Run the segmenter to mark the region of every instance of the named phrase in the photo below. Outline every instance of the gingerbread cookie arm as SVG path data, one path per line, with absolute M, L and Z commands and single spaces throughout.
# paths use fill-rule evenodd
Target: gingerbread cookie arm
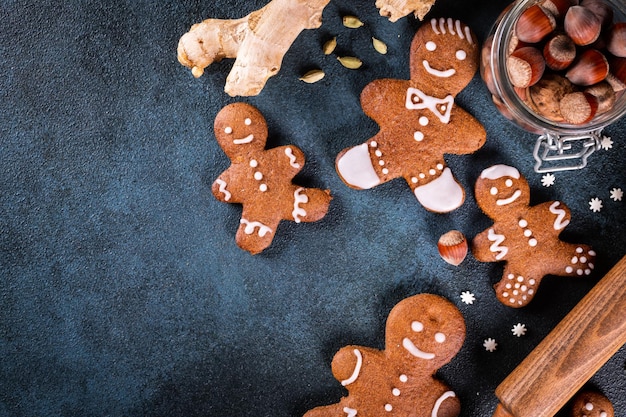
M 461 404 L 459 399 L 453 391 L 447 390 L 440 395 L 436 400 L 431 413 L 431 416 L 436 417 L 455 417 L 459 415 L 461 410 Z
M 325 216 L 328 210 L 329 205 L 332 198 L 329 190 L 324 190 L 313 188 L 297 187 L 296 185 L 293 192 L 293 209 L 286 218 L 295 221 L 296 223 L 305 222 L 313 222 L 319 220 Z
M 590 275 L 594 268 L 595 264 L 596 253 L 592 250 L 590 246 L 581 244 L 575 244 L 559 241 L 555 247 L 555 254 L 552 260 L 548 263 L 546 262 L 548 268 L 545 274 L 561 276 L 585 276 Z
M 455 144 L 454 148 L 446 149 L 446 153 L 459 155 L 464 154 L 470 154 L 481 148 L 486 143 L 486 131 L 482 124 L 475 118 L 463 109 L 456 106 L 451 115 L 451 123 L 457 127 L 455 131 Z
M 482 262 L 495 262 L 508 260 L 509 250 L 504 234 L 497 233 L 495 226 L 488 229 L 476 235 L 472 241 L 471 248 L 473 256 L 478 260 Z
M 225 171 L 216 179 L 212 185 L 212 192 L 215 198 L 220 201 L 230 203 L 242 203 L 242 202 L 237 195 L 233 196 L 231 192 L 231 188 L 233 184 L 232 176 L 230 174 L 230 168 Z

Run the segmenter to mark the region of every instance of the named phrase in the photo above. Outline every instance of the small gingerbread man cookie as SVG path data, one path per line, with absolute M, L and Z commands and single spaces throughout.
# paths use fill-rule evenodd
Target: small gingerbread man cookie
M 320 220 L 327 212 L 331 198 L 329 191 L 313 188 L 307 188 L 295 185 L 290 181 L 303 168 L 305 161 L 304 155 L 300 149 L 292 145 L 265 150 L 268 133 L 266 121 L 258 109 L 246 103 L 234 103 L 223 108 L 216 117 L 214 125 L 215 134 L 219 144 L 231 161 L 231 166 L 216 179 L 212 187 L 213 194 L 220 201 L 243 204 L 243 210 L 239 228 L 236 235 L 236 242 L 243 249 L 255 254 L 261 252 L 271 244 L 280 221 L 310 222 Z
M 336 160 L 336 169 L 342 180 L 349 186 L 356 189 L 368 189 L 393 179 L 401 177 L 405 179 L 418 200 L 427 210 L 442 213 L 451 211 L 462 205 L 466 194 L 446 165 L 444 154 L 467 154 L 475 152 L 484 144 L 486 137 L 485 129 L 476 119 L 455 104 L 454 98 L 472 79 L 478 68 L 478 45 L 475 37 L 469 27 L 457 20 L 440 18 L 432 20 L 420 27 L 412 41 L 410 59 L 411 80 L 384 79 L 376 80 L 366 86 L 361 95 L 361 104 L 365 113 L 380 125 L 380 131 L 364 143 L 341 151 Z
M 342 398 L 339 403 L 315 408 L 306 413 L 304 417 L 370 417 L 393 416 L 432 417 L 457 417 L 460 412 L 460 401 L 453 391 L 442 382 L 434 378 L 436 371 L 451 360 L 461 348 L 465 337 L 465 323 L 460 311 L 444 298 L 429 294 L 420 294 L 405 299 L 396 305 L 389 314 L 386 326 L 386 341 L 384 350 L 358 346 L 347 346 L 338 351 L 332 360 L 332 373 L 348 391 L 348 396 Z
M 614 409 L 610 400 L 601 393 L 592 391 L 581 391 L 575 396 L 571 406 L 571 417 L 614 417 Z
M 557 201 L 547 202 L 530 207 L 530 189 L 527 182 L 517 169 L 504 165 L 496 165 L 484 170 L 477 181 L 475 189 L 476 200 L 480 208 L 496 222 L 491 227 L 477 235 L 472 241 L 472 252 L 476 259 L 483 262 L 506 261 L 503 277 L 495 286 L 498 300 L 509 307 L 523 307 L 532 300 L 543 277 L 547 275 L 572 276 L 590 275 L 594 267 L 595 253 L 588 245 L 567 243 L 559 240 L 559 234 L 570 223 L 570 211 L 565 205 Z

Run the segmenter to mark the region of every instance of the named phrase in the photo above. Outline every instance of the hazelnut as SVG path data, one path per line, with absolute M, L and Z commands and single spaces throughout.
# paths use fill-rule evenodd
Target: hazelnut
M 562 98 L 566 95 L 575 91 L 574 85 L 567 79 L 555 73 L 548 73 L 536 84 L 529 88 L 529 94 L 533 104 L 531 107 L 538 114 L 554 122 L 563 122 L 564 120 L 560 113 L 559 104 Z
M 468 249 L 468 244 L 464 235 L 460 232 L 456 230 L 452 230 L 441 236 L 438 242 L 438 249 L 441 256 L 444 260 L 452 265 L 457 266 L 465 259 Z
M 578 4 L 577 0 L 544 0 L 540 5 L 552 13 L 556 17 L 563 17 L 571 6 Z
M 614 57 L 610 60 L 609 70 L 609 74 L 606 79 L 617 93 L 626 90 L 626 58 Z
M 565 75 L 572 83 L 581 86 L 589 86 L 601 82 L 607 77 L 609 70 L 609 65 L 605 56 L 597 50 L 593 49 L 590 49 L 583 52 L 576 61 L 570 68 Z
M 582 0 L 580 5 L 592 11 L 600 19 L 602 27 L 606 27 L 611 24 L 613 20 L 614 12 L 612 8 L 603 0 Z
M 536 43 L 542 40 L 556 28 L 556 21 L 554 16 L 550 12 L 539 5 L 535 4 L 522 12 L 517 22 L 516 21 L 515 33 L 521 42 Z
M 515 87 L 526 88 L 537 83 L 543 75 L 545 70 L 545 61 L 541 52 L 537 49 L 533 47 L 523 47 L 513 52 L 507 60 L 507 67 L 510 80 Z
M 597 114 L 601 114 L 604 113 L 612 108 L 616 101 L 616 92 L 608 82 L 604 81 L 602 82 L 586 88 L 584 92 L 592 95 L 597 98 L 598 103 L 598 107 Z
M 607 48 L 610 53 L 617 57 L 626 58 L 626 22 L 622 22 L 614 25 L 610 30 L 608 34 L 607 41 Z
M 556 34 L 544 45 L 543 54 L 547 66 L 551 69 L 557 71 L 563 70 L 570 66 L 576 57 L 576 46 L 572 40 L 565 34 Z
M 586 123 L 592 120 L 597 113 L 598 107 L 598 100 L 591 94 L 583 92 L 573 92 L 564 96 L 559 103 L 560 112 L 565 121 L 578 125 Z
M 565 15 L 564 24 L 565 31 L 576 44 L 582 46 L 590 45 L 597 40 L 601 32 L 601 22 L 598 16 L 588 8 L 580 6 L 572 6 Z

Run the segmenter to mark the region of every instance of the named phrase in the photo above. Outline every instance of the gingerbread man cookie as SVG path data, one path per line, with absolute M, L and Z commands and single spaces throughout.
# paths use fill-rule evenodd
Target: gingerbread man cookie
M 610 400 L 605 396 L 599 392 L 591 391 L 581 391 L 575 396 L 571 406 L 571 417 L 614 417 L 614 409 Z
M 495 286 L 498 300 L 509 307 L 523 307 L 532 300 L 543 277 L 547 275 L 572 276 L 580 276 L 589 275 L 594 268 L 595 252 L 587 245 L 567 243 L 559 240 L 559 234 L 570 223 L 570 211 L 565 205 L 557 201 L 547 202 L 530 207 L 530 189 L 527 182 L 517 169 L 504 165 L 496 165 L 484 170 L 477 181 L 475 189 L 476 199 L 479 207 L 496 222 L 488 229 L 477 235 L 472 241 L 472 252 L 478 261 L 487 262 L 506 261 L 503 277 Z
M 239 228 L 236 235 L 236 242 L 241 248 L 253 254 L 259 253 L 270 245 L 281 220 L 291 220 L 297 222 L 310 222 L 320 220 L 327 212 L 331 197 L 328 190 L 301 187 L 293 184 L 291 180 L 304 166 L 305 160 L 303 152 L 298 148 L 292 145 L 265 150 L 268 130 L 264 116 L 254 107 L 244 103 L 234 103 L 223 108 L 216 117 L 214 125 L 215 134 L 219 144 L 231 161 L 232 165 L 215 180 L 212 187 L 213 194 L 218 200 L 230 203 L 239 203 L 243 205 L 243 210 Z
M 455 105 L 454 98 L 472 79 L 478 68 L 478 45 L 475 36 L 466 25 L 456 19 L 433 19 L 419 28 L 411 44 L 410 66 L 411 80 L 384 79 L 376 80 L 366 86 L 361 95 L 361 104 L 364 112 L 381 126 L 379 132 L 365 143 L 341 151 L 336 160 L 336 169 L 342 180 L 349 186 L 356 189 L 368 189 L 393 179 L 403 177 L 420 203 L 429 211 L 443 213 L 451 211 L 462 205 L 465 197 L 464 190 L 454 177 L 444 161 L 444 154 L 469 154 L 479 149 L 486 141 L 486 133 L 482 125 L 467 112 Z
M 396 416 L 429 417 L 457 417 L 460 412 L 460 401 L 452 390 L 433 376 L 438 369 L 450 361 L 461 348 L 465 337 L 465 323 L 460 311 L 450 302 L 439 296 L 428 294 L 421 294 L 404 299 L 391 310 L 386 323 L 386 341 L 384 350 L 358 346 L 347 346 L 338 351 L 332 361 L 332 373 L 348 391 L 348 396 L 342 398 L 339 403 L 315 408 L 306 413 L 304 417 L 373 417 Z

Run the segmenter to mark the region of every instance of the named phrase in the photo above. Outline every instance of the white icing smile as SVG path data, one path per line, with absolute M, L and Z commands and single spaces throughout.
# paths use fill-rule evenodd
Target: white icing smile
M 404 338 L 402 343 L 404 348 L 412 355 L 418 358 L 427 360 L 431 360 L 435 358 L 435 354 L 422 351 L 408 338 Z
M 513 202 L 519 198 L 522 194 L 521 190 L 516 190 L 511 197 L 504 199 L 499 199 L 495 202 L 498 206 L 507 205 Z
M 251 143 L 254 138 L 253 134 L 251 134 L 243 138 L 233 140 L 233 143 L 237 145 Z
M 448 78 L 452 76 L 456 73 L 456 70 L 454 69 L 443 70 L 439 70 L 432 68 L 427 60 L 423 60 L 423 65 L 427 72 L 432 75 L 442 78 Z

